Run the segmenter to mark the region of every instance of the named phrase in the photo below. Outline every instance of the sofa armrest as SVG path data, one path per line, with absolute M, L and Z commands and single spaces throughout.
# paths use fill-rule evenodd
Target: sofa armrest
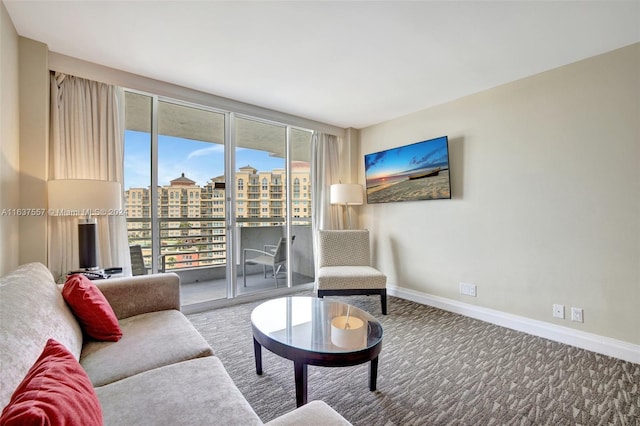
M 161 273 L 155 274 L 93 281 L 104 295 L 113 309 L 118 319 L 126 318 L 145 313 L 172 309 L 180 310 L 180 279 L 176 273 Z
M 332 408 L 323 401 L 316 400 L 283 415 L 265 424 L 269 426 L 284 426 L 288 425 L 295 426 L 301 425 L 310 426 L 351 426 L 351 424 Z

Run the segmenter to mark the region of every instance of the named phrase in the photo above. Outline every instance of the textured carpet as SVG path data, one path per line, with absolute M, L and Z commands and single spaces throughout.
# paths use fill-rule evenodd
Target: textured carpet
M 389 297 L 389 316 L 380 315 L 379 297 L 354 296 L 340 299 L 366 310 L 380 320 L 384 328 L 383 347 L 380 357 L 377 392 L 368 391 L 368 363 L 353 367 L 333 368 L 308 366 L 308 399 L 325 401 L 355 425 L 640 425 L 640 365 L 623 361 L 394 297 Z M 221 359 L 237 386 L 263 421 L 268 421 L 295 408 L 295 395 L 293 362 L 279 357 L 263 348 L 263 376 L 255 375 L 250 313 L 261 301 L 189 315 L 189 319 L 208 341 Z

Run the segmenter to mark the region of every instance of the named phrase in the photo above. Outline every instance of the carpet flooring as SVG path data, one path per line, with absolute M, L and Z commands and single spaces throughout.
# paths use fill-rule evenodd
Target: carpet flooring
M 339 299 L 372 313 L 384 326 L 383 348 L 380 355 L 377 390 L 371 393 L 368 388 L 369 364 L 339 368 L 308 366 L 308 400 L 324 400 L 354 425 L 640 425 L 640 364 L 630 363 L 402 299 L 389 297 L 389 315 L 381 316 L 378 297 L 355 296 Z M 263 376 L 255 374 L 250 313 L 261 301 L 187 315 L 189 319 L 210 344 L 247 400 L 264 422 L 295 409 L 295 395 L 293 362 L 279 357 L 263 348 Z M 313 295 L 307 292 L 298 295 Z

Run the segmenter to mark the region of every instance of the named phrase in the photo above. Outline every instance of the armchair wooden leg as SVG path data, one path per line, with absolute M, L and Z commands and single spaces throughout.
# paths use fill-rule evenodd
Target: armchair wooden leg
M 323 298 L 326 294 L 326 296 L 339 295 L 370 295 L 379 294 L 381 301 L 381 309 L 383 315 L 387 315 L 387 292 L 386 288 L 384 289 L 360 289 L 338 290 L 328 289 L 330 290 L 317 290 L 317 298 Z
M 387 315 L 387 290 L 385 289 L 383 289 L 380 294 L 381 298 L 381 305 L 382 313 L 383 315 Z

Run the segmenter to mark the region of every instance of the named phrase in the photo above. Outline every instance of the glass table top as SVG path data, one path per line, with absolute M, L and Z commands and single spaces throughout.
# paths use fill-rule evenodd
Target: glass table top
M 372 315 L 356 307 L 340 302 L 314 297 L 286 297 L 267 301 L 256 307 L 251 314 L 252 327 L 270 339 L 295 348 L 320 353 L 332 353 L 351 352 L 368 349 L 378 344 L 382 339 L 382 326 Z

